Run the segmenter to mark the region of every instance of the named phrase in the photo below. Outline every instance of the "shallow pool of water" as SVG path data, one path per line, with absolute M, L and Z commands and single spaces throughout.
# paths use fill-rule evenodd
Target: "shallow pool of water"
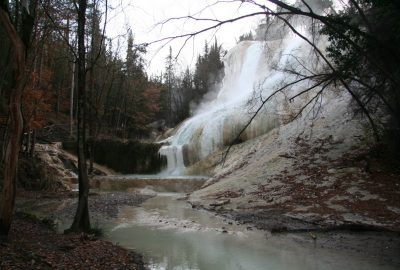
M 205 211 L 194 210 L 185 201 L 179 200 L 180 194 L 161 194 L 143 203 L 142 207 L 126 207 L 122 209 L 118 219 L 107 225 L 105 232 L 105 238 L 127 248 L 133 249 L 144 255 L 151 269 L 155 269 L 232 270 L 258 270 L 265 269 L 282 270 L 345 269 L 350 270 L 357 269 L 396 269 L 389 265 L 383 265 L 372 259 L 327 249 L 316 248 L 311 244 L 300 244 L 284 236 L 271 236 L 262 231 L 250 230 L 244 226 L 232 223 Z

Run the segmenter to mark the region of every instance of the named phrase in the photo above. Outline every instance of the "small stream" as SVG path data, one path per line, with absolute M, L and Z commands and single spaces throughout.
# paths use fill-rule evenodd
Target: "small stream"
M 159 193 L 159 195 L 146 201 L 141 207 L 126 207 L 121 209 L 119 217 L 111 223 L 106 225 L 105 238 L 122 246 L 136 251 L 143 254 L 151 269 L 220 270 L 259 270 L 263 269 L 282 270 L 344 269 L 348 270 L 357 269 L 395 269 L 395 267 L 382 265 L 375 261 L 361 257 L 327 249 L 316 248 L 311 244 L 299 244 L 288 237 L 267 235 L 264 231 L 251 230 L 247 227 L 224 219 L 206 211 L 192 209 L 182 198 L 182 194 L 172 193 Z

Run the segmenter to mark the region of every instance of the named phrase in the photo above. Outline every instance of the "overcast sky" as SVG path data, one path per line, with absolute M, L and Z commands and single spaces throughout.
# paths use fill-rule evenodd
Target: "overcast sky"
M 135 43 L 149 43 L 166 37 L 179 35 L 192 32 L 206 27 L 210 25 L 208 22 L 190 21 L 192 20 L 174 20 L 161 25 L 160 23 L 170 18 L 191 15 L 201 18 L 217 19 L 222 20 L 231 18 L 254 12 L 259 10 L 253 5 L 248 4 L 240 5 L 240 1 L 236 2 L 209 0 L 109 0 L 109 4 L 117 8 L 109 14 L 109 21 L 107 29 L 107 35 L 111 37 L 125 36 L 128 28 L 132 28 L 135 38 Z M 242 34 L 248 32 L 256 27 L 257 23 L 263 17 L 259 17 L 239 21 L 236 23 L 228 24 L 220 28 L 217 32 L 211 31 L 197 36 L 186 44 L 179 56 L 178 63 L 183 70 L 188 65 L 193 66 L 196 60 L 196 56 L 203 50 L 205 40 L 212 43 L 215 35 L 225 50 L 233 47 L 238 37 Z M 149 47 L 149 51 L 146 57 L 149 74 L 158 74 L 164 70 L 165 57 L 167 57 L 169 46 L 172 46 L 173 53 L 177 54 L 179 50 L 183 45 L 184 39 L 178 39 L 166 45 L 163 43 L 157 43 Z M 125 55 L 125 46 L 123 49 L 122 55 Z M 226 2 L 216 4 L 216 2 Z

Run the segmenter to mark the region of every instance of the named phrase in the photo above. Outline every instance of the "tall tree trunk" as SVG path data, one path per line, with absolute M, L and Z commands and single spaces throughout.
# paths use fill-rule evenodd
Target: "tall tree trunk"
M 78 123 L 77 127 L 78 157 L 78 168 L 79 190 L 79 198 L 77 210 L 74 219 L 73 223 L 71 226 L 70 231 L 79 232 L 87 232 L 91 229 L 90 222 L 88 205 L 89 185 L 89 181 L 87 172 L 85 147 L 86 145 L 86 114 L 86 84 L 85 49 L 85 28 L 86 16 L 87 0 L 79 0 L 78 19 L 78 80 L 77 84 L 78 94 L 78 117 L 77 121 Z
M 32 131 L 31 140 L 29 152 L 30 157 L 33 157 L 34 155 L 35 150 L 36 138 L 36 131 L 35 129 Z
M 10 58 L 11 52 L 11 45 L 8 49 L 7 59 L 6 59 L 4 67 L 4 71 L 3 69 L 0 73 L 3 75 L 0 78 L 0 97 L 2 94 L 3 90 L 3 86 L 6 81 L 7 73 L 8 73 L 9 65 L 11 57 Z
M 94 105 L 94 101 L 93 97 L 95 80 L 96 80 L 95 76 L 95 72 L 96 52 L 97 54 L 96 45 L 98 44 L 95 44 L 97 31 L 96 32 L 97 9 L 97 5 L 96 1 L 93 1 L 92 20 L 91 31 L 91 35 L 90 64 L 88 95 L 89 106 L 88 109 L 88 123 L 89 133 L 88 131 L 89 137 L 88 145 L 89 163 L 89 168 L 88 170 L 89 174 L 93 174 L 94 153 L 93 149 L 94 133 L 94 111 L 93 107 Z
M 93 147 L 95 138 L 94 137 L 94 124 L 95 120 L 94 115 L 94 111 L 92 107 L 94 103 L 93 99 L 94 83 L 95 78 L 94 77 L 94 69 L 93 65 L 94 61 L 92 57 L 91 58 L 91 66 L 92 64 L 91 70 L 89 74 L 89 86 L 88 99 L 91 104 L 88 109 L 88 121 L 89 121 L 88 125 L 89 131 L 88 130 L 89 140 L 87 144 L 88 148 L 89 160 L 89 166 L 88 170 L 89 174 L 93 174 L 94 154 Z M 92 49 L 93 51 L 93 46 Z
M 30 155 L 29 154 L 31 139 L 31 129 L 28 127 L 26 130 L 26 135 L 24 134 L 22 135 L 23 137 L 26 136 L 26 145 L 22 147 L 25 147 L 25 149 L 23 149 L 23 151 L 26 155 Z
M 13 61 L 14 85 L 10 94 L 9 107 L 9 131 L 10 136 L 8 136 L 5 142 L 6 148 L 4 159 L 4 173 L 3 186 L 0 211 L 0 241 L 5 239 L 7 236 L 11 225 L 15 200 L 17 172 L 17 169 L 20 147 L 23 124 L 21 109 L 21 101 L 22 93 L 25 83 L 25 62 L 26 48 L 11 21 L 8 12 L 1 7 L 0 8 L 0 23 L 10 39 L 13 49 Z
M 70 99 L 70 138 L 74 137 L 73 136 L 73 132 L 74 108 L 74 99 L 75 81 L 75 69 L 76 65 L 75 62 L 75 58 L 74 61 L 72 63 L 72 76 L 71 80 Z

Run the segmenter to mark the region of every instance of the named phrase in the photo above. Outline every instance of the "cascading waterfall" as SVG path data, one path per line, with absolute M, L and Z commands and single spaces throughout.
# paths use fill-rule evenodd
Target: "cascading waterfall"
M 166 173 L 174 175 L 184 174 L 186 167 L 206 157 L 215 151 L 231 143 L 250 118 L 261 101 L 270 95 L 284 81 L 291 77 L 280 69 L 286 66 L 295 65 L 298 59 L 305 56 L 304 42 L 298 37 L 294 35 L 289 35 L 285 39 L 270 41 L 245 41 L 240 43 L 231 50 L 224 59 L 225 67 L 225 75 L 222 86 L 215 100 L 200 106 L 195 115 L 184 122 L 174 135 L 166 140 L 170 144 L 163 146 L 160 150 L 160 154 L 167 157 L 168 167 Z M 243 134 L 243 141 L 266 133 L 278 126 L 282 122 L 281 111 L 285 109 L 285 103 L 275 100 L 262 110 Z
M 182 174 L 177 170 L 182 170 L 181 172 L 183 173 L 183 168 L 184 170 L 185 166 L 183 160 L 183 153 L 182 151 L 183 145 L 172 145 L 170 146 L 165 146 L 160 149 L 159 153 L 162 157 L 163 156 L 167 157 L 167 172 L 174 172 L 175 170 L 175 174 Z

